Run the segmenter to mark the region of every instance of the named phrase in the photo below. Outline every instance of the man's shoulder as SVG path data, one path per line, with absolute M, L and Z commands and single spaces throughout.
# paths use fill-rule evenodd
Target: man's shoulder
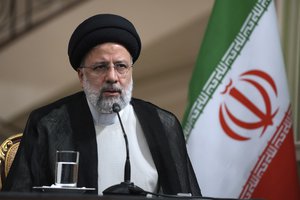
M 159 114 L 163 114 L 169 116 L 175 117 L 176 119 L 176 116 L 171 112 L 163 108 L 162 108 L 155 104 L 151 103 L 151 102 L 136 98 L 132 98 L 131 104 L 132 104 L 134 108 L 138 107 L 139 109 L 152 110 L 158 113 Z
M 46 105 L 40 107 L 32 111 L 30 115 L 32 116 L 30 117 L 38 117 L 38 118 L 47 114 L 53 110 L 57 108 L 59 108 L 63 106 L 82 99 L 84 95 L 83 91 L 81 91 L 64 97 L 60 99 L 54 101 Z
M 164 109 L 148 101 L 143 100 L 138 98 L 132 98 L 131 103 L 134 107 L 137 106 L 139 106 L 152 109 L 164 110 Z

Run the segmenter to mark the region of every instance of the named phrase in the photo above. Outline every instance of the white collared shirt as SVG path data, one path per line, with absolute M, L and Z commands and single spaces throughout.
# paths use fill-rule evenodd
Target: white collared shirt
M 120 183 L 124 181 L 124 168 L 126 156 L 126 151 L 125 142 L 121 127 L 116 113 L 108 114 L 100 114 L 89 104 L 90 109 L 92 113 L 94 121 L 96 134 L 98 155 L 98 194 L 102 194 L 102 191 L 111 186 Z M 147 143 L 140 124 L 134 112 L 132 105 L 128 104 L 125 108 L 120 111 L 120 115 L 126 133 L 128 138 L 131 167 L 131 182 L 140 187 L 146 191 L 155 192 L 157 188 L 158 180 L 158 174 L 155 166 Z

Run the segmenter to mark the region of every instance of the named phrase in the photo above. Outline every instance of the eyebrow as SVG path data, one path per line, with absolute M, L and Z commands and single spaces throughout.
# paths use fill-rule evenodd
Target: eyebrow
M 101 64 L 107 64 L 111 62 L 109 61 L 98 61 L 94 63 L 90 66 L 93 66 Z M 128 62 L 125 60 L 118 60 L 112 63 L 123 63 L 130 64 L 130 62 Z

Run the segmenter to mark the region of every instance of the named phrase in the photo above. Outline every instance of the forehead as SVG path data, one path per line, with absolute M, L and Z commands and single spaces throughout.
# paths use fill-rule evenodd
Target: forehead
M 86 58 L 91 57 L 91 58 L 96 57 L 100 57 L 104 58 L 106 57 L 110 58 L 113 57 L 125 59 L 130 59 L 131 57 L 131 56 L 127 49 L 123 46 L 119 44 L 113 43 L 103 43 L 105 44 L 100 44 L 91 49 L 87 54 Z

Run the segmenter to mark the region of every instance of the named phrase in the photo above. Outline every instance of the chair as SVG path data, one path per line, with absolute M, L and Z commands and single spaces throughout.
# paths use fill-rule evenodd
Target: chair
M 2 184 L 3 184 L 7 176 L 13 161 L 15 157 L 17 151 L 23 134 L 22 133 L 18 133 L 9 137 L 1 144 L 0 149 L 0 189 L 2 188 Z

